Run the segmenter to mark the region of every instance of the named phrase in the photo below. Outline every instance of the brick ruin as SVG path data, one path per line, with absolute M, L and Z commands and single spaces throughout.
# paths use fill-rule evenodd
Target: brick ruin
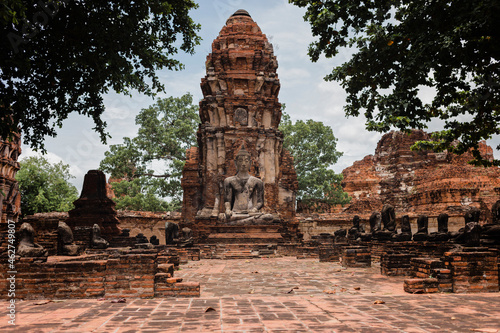
M 415 215 L 421 214 L 434 215 L 445 213 L 452 215 L 462 214 L 467 211 L 469 207 L 476 207 L 484 211 L 487 218 L 489 209 L 500 197 L 500 169 L 496 167 L 486 168 L 476 167 L 467 163 L 473 159 L 470 153 L 459 156 L 447 152 L 437 153 L 429 151 L 413 151 L 409 148 L 417 141 L 423 141 L 430 140 L 430 135 L 422 130 L 414 130 L 409 134 L 393 131 L 384 135 L 378 143 L 374 155 L 367 156 L 362 160 L 343 170 L 344 179 L 342 183 L 344 189 L 353 199 L 348 211 L 355 214 L 370 211 L 380 210 L 384 204 L 389 203 L 395 207 L 396 212 Z M 479 148 L 482 156 L 488 160 L 493 160 L 493 149 L 481 141 Z
M 19 192 L 18 182 L 15 178 L 16 174 L 20 167 L 18 160 L 18 158 L 21 153 L 21 139 L 19 134 L 13 134 L 13 139 L 5 141 L 0 140 L 0 223 L 7 223 L 8 220 L 17 222 L 20 214 L 21 200 Z
M 21 211 L 21 196 L 20 196 L 18 183 L 15 178 L 16 174 L 20 168 L 18 158 L 21 153 L 21 139 L 19 134 L 14 134 L 12 140 L 0 140 L 0 233 L 5 236 L 0 239 L 0 257 L 3 257 L 7 255 L 8 245 L 7 233 L 8 229 L 8 221 L 18 222 Z
M 117 236 L 122 232 L 118 226 L 120 222 L 116 217 L 115 202 L 108 197 L 108 190 L 106 186 L 106 178 L 103 172 L 99 170 L 89 170 L 85 176 L 81 194 L 79 199 L 74 202 L 75 208 L 68 212 L 69 216 L 66 222 L 72 229 L 75 234 L 77 239 L 90 244 L 89 238 L 93 224 L 98 224 L 101 229 L 102 237 L 109 241 L 115 236 Z
M 99 170 L 90 170 L 85 177 L 81 197 L 74 202 L 76 208 L 67 213 L 63 212 L 43 213 L 25 217 L 22 222 L 31 224 L 35 230 L 33 240 L 36 246 L 44 249 L 46 254 L 38 256 L 19 256 L 18 250 L 13 264 L 16 271 L 16 299 L 64 298 L 80 298 L 167 297 L 196 297 L 200 295 L 200 284 L 196 282 L 185 282 L 173 276 L 180 263 L 190 260 L 199 260 L 199 251 L 188 251 L 163 245 L 139 244 L 139 239 L 129 235 L 127 228 L 146 223 L 151 229 L 151 233 L 160 233 L 158 225 L 171 218 L 165 214 L 122 212 L 118 214 L 114 208 L 115 204 L 107 195 L 105 175 Z M 59 255 L 61 243 L 58 233 L 63 220 L 71 227 L 74 238 L 74 245 L 83 249 L 72 255 Z M 92 227 L 95 224 L 101 227 L 101 235 L 109 241 L 109 249 L 92 248 Z M 9 285 L 7 268 L 0 271 L 0 283 L 1 299 L 7 299 Z M 2 250 L 0 257 L 5 263 L 10 257 L 7 248 L 7 223 L 2 223 Z M 15 223 L 16 234 L 14 246 L 19 249 L 21 223 Z M 123 230 L 118 227 L 119 223 L 121 217 Z M 158 222 L 152 226 L 155 216 Z
M 279 216 L 281 222 L 274 231 L 276 237 L 288 240 L 297 239 L 297 221 L 295 217 L 295 194 L 298 184 L 292 158 L 289 152 L 283 149 L 282 134 L 278 129 L 281 117 L 281 105 L 278 100 L 280 85 L 276 71 L 278 64 L 271 45 L 258 26 L 246 11 L 239 10 L 229 18 L 212 45 L 212 52 L 207 56 L 206 67 L 206 75 L 200 83 L 204 98 L 200 103 L 200 116 L 201 122 L 198 132 L 198 146 L 187 150 L 187 161 L 183 172 L 182 183 L 184 194 L 182 213 L 182 225 L 192 229 L 197 240 L 206 241 L 213 236 L 220 241 L 238 236 L 257 239 L 267 233 L 256 227 L 239 228 L 238 232 L 220 221 L 220 214 L 224 212 L 224 179 L 236 174 L 235 157 L 243 148 L 251 155 L 250 175 L 261 179 L 264 184 L 264 203 L 263 212 Z
M 52 256 L 46 261 L 42 261 L 35 258 L 23 257 L 16 260 L 16 299 L 87 298 L 121 298 L 138 297 L 142 298 L 159 297 L 198 297 L 200 293 L 200 284 L 196 282 L 183 282 L 181 278 L 174 277 L 174 271 L 179 265 L 179 256 L 175 250 L 116 248 L 112 250 L 88 252 L 84 255 L 75 257 Z M 7 272 L 0 271 L 0 282 L 1 298 L 6 300 L 8 287 Z
M 343 171 L 343 188 L 354 199 L 346 207 L 330 206 L 318 203 L 314 209 L 304 209 L 297 215 L 301 221 L 300 226 L 306 240 L 298 250 L 297 257 L 313 257 L 325 262 L 338 261 L 349 267 L 360 267 L 370 265 L 370 261 L 380 263 L 381 274 L 389 276 L 407 276 L 404 285 L 405 292 L 414 293 L 451 292 L 465 293 L 478 292 L 498 292 L 500 271 L 500 228 L 498 222 L 498 201 L 500 197 L 500 169 L 495 167 L 489 168 L 475 167 L 467 163 L 472 159 L 471 153 L 458 156 L 445 152 L 411 151 L 410 147 L 417 141 L 430 139 L 430 135 L 418 129 L 408 134 L 393 132 L 385 134 L 379 142 L 374 155 L 369 155 Z M 358 215 L 368 235 L 370 218 L 374 212 L 381 212 L 386 204 L 394 205 L 397 224 L 396 232 L 401 235 L 402 216 L 407 214 L 413 234 L 417 233 L 419 217 L 428 216 L 428 232 L 438 236 L 438 218 L 443 212 L 448 215 L 448 230 L 440 234 L 445 239 L 439 240 L 425 237 L 419 241 L 413 240 L 401 241 L 394 238 L 364 240 L 363 236 L 350 238 L 354 216 Z M 470 226 L 474 244 L 457 244 L 455 237 L 467 233 Z M 490 160 L 494 158 L 492 149 L 483 142 L 479 145 L 482 156 Z M 474 222 L 466 224 L 474 214 Z
M 381 211 L 384 204 L 390 204 L 394 206 L 398 220 L 403 215 L 409 215 L 413 231 L 417 229 L 417 217 L 424 214 L 429 217 L 429 232 L 437 231 L 437 216 L 442 213 L 449 214 L 449 230 L 456 231 L 464 226 L 464 214 L 474 207 L 481 210 L 481 224 L 491 220 L 491 208 L 496 201 L 500 199 L 500 169 L 496 167 L 486 168 L 473 166 L 467 163 L 473 158 L 469 153 L 459 156 L 447 152 L 437 153 L 429 151 L 413 151 L 409 148 L 417 141 L 430 139 L 430 135 L 422 130 L 414 130 L 409 134 L 393 131 L 384 135 L 378 143 L 374 154 L 366 157 L 343 170 L 342 188 L 352 197 L 351 203 L 343 207 L 318 203 L 314 209 L 302 209 L 298 216 L 301 221 L 300 229 L 306 238 L 323 233 L 332 233 L 340 228 L 349 228 L 353 215 L 359 215 L 366 226 L 373 211 Z M 493 149 L 481 141 L 479 148 L 483 158 L 493 160 Z

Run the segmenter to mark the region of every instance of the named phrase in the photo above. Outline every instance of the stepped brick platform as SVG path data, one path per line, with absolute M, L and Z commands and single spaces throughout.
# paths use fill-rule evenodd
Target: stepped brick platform
M 203 243 L 206 244 L 253 244 L 260 245 L 264 244 L 269 245 L 276 245 L 285 242 L 285 241 L 279 231 L 282 226 L 274 224 L 275 225 L 216 225 L 210 227 L 210 233 Z
M 219 233 L 217 234 L 210 234 L 207 239 L 205 243 L 212 244 L 244 244 L 253 243 L 257 244 L 262 243 L 275 244 L 283 242 L 283 239 L 280 233 Z
M 404 291 L 411 293 L 424 293 L 447 292 L 453 292 L 452 288 L 453 282 L 450 269 L 445 268 L 445 263 L 439 259 L 425 258 L 413 258 L 411 261 L 411 266 L 408 271 L 416 278 L 404 280 Z
M 499 292 L 499 286 L 498 252 L 482 248 L 468 249 L 463 252 L 451 252 L 445 253 L 444 263 L 451 270 L 451 274 L 453 281 L 453 292 L 458 293 L 491 292 Z
M 249 259 L 265 257 L 275 257 L 277 254 L 277 246 L 270 244 L 259 244 L 255 243 L 247 244 L 205 244 L 200 246 L 202 259 Z
M 499 271 L 497 250 L 490 251 L 483 248 L 466 248 L 462 251 L 458 252 L 446 252 L 442 260 L 430 258 L 415 258 L 411 259 L 411 270 L 414 278 L 404 280 L 404 291 L 411 293 L 424 293 L 443 292 L 464 293 L 495 292 L 499 292 Z

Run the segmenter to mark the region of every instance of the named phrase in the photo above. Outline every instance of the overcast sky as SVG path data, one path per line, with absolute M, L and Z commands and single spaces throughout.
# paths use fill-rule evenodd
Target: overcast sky
M 160 71 L 159 75 L 166 88 L 166 92 L 159 97 L 175 96 L 179 97 L 188 92 L 192 94 L 196 103 L 203 98 L 200 87 L 201 78 L 205 76 L 205 58 L 211 51 L 211 43 L 215 39 L 229 17 L 239 8 L 247 10 L 273 45 L 278 62 L 278 75 L 281 85 L 279 101 L 286 104 L 286 111 L 293 119 L 312 119 L 322 122 L 331 127 L 338 141 L 337 148 L 344 154 L 334 167 L 335 172 L 340 172 L 354 162 L 369 154 L 373 154 L 381 134 L 366 131 L 363 118 L 346 118 L 343 111 L 346 94 L 337 82 L 324 82 L 323 77 L 331 72 L 332 68 L 348 60 L 350 55 L 347 51 L 332 59 L 321 59 L 316 63 L 312 63 L 307 54 L 308 45 L 313 40 L 309 24 L 302 20 L 305 10 L 289 4 L 287 0 L 255 0 L 251 1 L 235 0 L 200 1 L 200 7 L 191 13 L 192 18 L 201 25 L 200 35 L 203 40 L 196 48 L 194 56 L 181 53 L 176 56 L 185 66 L 185 70 L 178 72 Z M 97 169 L 109 144 L 120 144 L 124 136 L 135 137 L 138 128 L 135 124 L 135 117 L 141 109 L 155 103 L 152 98 L 135 93 L 132 98 L 115 94 L 105 95 L 105 105 L 107 110 L 104 117 L 108 125 L 108 130 L 112 138 L 108 140 L 108 145 L 101 144 L 97 135 L 92 130 L 93 124 L 91 120 L 79 115 L 72 115 L 65 121 L 56 138 L 47 138 L 46 145 L 49 160 L 53 162 L 61 160 L 71 166 L 71 172 L 76 178 L 72 182 L 81 191 L 83 177 L 88 170 Z M 23 157 L 34 154 L 27 146 L 23 146 Z

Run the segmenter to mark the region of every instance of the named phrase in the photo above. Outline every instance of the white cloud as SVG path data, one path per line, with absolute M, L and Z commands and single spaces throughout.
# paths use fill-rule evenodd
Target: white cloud
M 42 155 L 40 152 L 37 152 L 32 149 L 28 147 L 23 149 L 21 157 L 20 155 L 20 160 L 30 157 L 38 157 L 43 156 L 49 163 L 54 164 L 61 162 L 64 164 L 69 164 L 70 168 L 69 169 L 70 174 L 75 177 L 69 181 L 80 191 L 82 187 L 83 183 L 83 179 L 85 175 L 86 171 L 82 170 L 77 164 L 70 163 L 64 159 L 60 156 L 52 152 L 48 152 Z

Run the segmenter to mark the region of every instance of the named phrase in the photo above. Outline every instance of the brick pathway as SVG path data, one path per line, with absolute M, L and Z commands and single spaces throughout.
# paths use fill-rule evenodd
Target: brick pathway
M 220 332 L 443 332 L 500 332 L 500 297 L 499 293 L 481 294 L 442 294 L 414 295 L 403 293 L 403 278 L 381 276 L 377 265 L 369 269 L 345 269 L 335 263 L 320 263 L 313 259 L 298 260 L 291 258 L 265 259 L 243 260 L 204 260 L 183 265 L 175 275 L 189 281 L 199 281 L 203 284 L 201 298 L 129 299 L 124 303 L 111 303 L 111 299 L 103 300 L 66 300 L 37 305 L 38 301 L 18 301 L 17 306 L 17 325 L 14 330 L 7 323 L 7 301 L 0 302 L 0 331 L 5 332 Z

